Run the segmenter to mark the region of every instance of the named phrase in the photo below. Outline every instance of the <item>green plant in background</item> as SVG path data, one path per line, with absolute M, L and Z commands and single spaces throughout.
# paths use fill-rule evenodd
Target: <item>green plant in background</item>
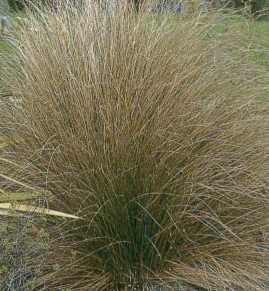
M 8 0 L 8 3 L 11 10 L 16 12 L 19 11 L 23 10 L 24 9 L 25 1 L 23 0 Z
M 266 6 L 266 1 L 264 0 L 251 0 L 253 1 L 249 1 L 250 10 L 251 14 L 255 16 L 260 16 L 258 15 L 263 14 L 263 10 L 266 8 L 265 4 Z
M 51 291 L 60 288 L 98 290 L 141 290 L 155 286 L 173 290 L 179 286 L 189 285 L 208 290 L 266 290 L 265 281 L 268 277 L 268 242 L 261 239 L 261 234 L 267 230 L 269 202 L 267 179 L 269 152 L 267 104 L 257 100 L 263 90 L 262 73 L 249 62 L 249 52 L 240 48 L 248 46 L 240 33 L 233 32 L 213 40 L 209 36 L 219 19 L 210 13 L 205 18 L 181 19 L 178 25 L 172 25 L 168 14 L 158 18 L 141 10 L 137 13 L 125 6 L 109 12 L 93 4 L 82 11 L 68 6 L 59 11 L 31 13 L 17 37 L 17 49 L 12 59 L 3 57 L 1 78 L 10 97 L 1 99 L 0 133 L 10 144 L 3 152 L 6 173 L 1 176 L 10 178 L 0 180 L 3 191 L 21 192 L 26 184 L 33 189 L 45 189 L 51 193 L 49 209 L 74 215 L 81 219 L 55 220 L 42 226 L 49 237 L 46 266 L 38 269 L 36 289 L 43 281 Z M 33 268 L 39 261 L 38 255 L 29 259 Z M 12 180 L 21 182 L 15 186 Z
M 238 0 L 226 1 L 218 0 L 213 2 L 214 7 L 215 6 L 221 6 L 223 7 L 235 9 L 240 11 L 244 11 L 244 15 L 246 12 L 249 16 L 260 17 L 268 14 L 268 6 L 266 2 L 266 0 Z

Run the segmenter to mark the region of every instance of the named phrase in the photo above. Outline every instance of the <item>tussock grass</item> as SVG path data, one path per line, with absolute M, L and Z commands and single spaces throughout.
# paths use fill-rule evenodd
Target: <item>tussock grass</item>
M 266 105 L 257 100 L 263 89 L 261 72 L 248 62 L 249 52 L 242 37 L 233 32 L 220 38 L 211 37 L 217 20 L 214 15 L 179 21 L 177 25 L 172 24 L 169 14 L 158 18 L 142 10 L 136 13 L 124 6 L 111 11 L 92 5 L 81 11 L 68 6 L 58 11 L 30 12 L 29 20 L 21 30 L 16 43 L 16 55 L 3 64 L 3 78 L 11 97 L 2 98 L 1 104 L 5 114 L 1 114 L 2 135 L 11 143 L 3 155 L 13 163 L 2 163 L 13 178 L 34 188 L 48 190 L 53 195 L 49 208 L 75 215 L 83 219 L 66 221 L 48 226 L 51 244 L 47 264 L 39 273 L 39 283 L 44 281 L 51 290 L 68 287 L 72 290 L 124 290 L 159 285 L 174 291 L 180 282 L 210 290 L 266 290 L 264 283 L 268 276 L 266 240 L 261 240 L 261 234 L 267 229 L 269 204 L 268 187 L 268 132 L 269 126 Z M 8 190 L 15 186 L 2 180 L 0 184 Z

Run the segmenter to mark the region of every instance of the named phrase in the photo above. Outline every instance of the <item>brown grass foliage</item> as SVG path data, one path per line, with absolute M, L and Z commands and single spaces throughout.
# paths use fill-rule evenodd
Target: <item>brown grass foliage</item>
M 213 26 L 217 21 L 215 15 L 185 20 L 171 16 L 158 17 L 142 11 L 135 13 L 123 6 L 109 11 L 92 6 L 81 11 L 66 7 L 59 11 L 33 12 L 21 30 L 16 43 L 14 56 L 3 63 L 5 87 L 12 95 L 1 99 L 1 134 L 10 144 L 4 155 L 11 161 L 5 164 L 10 180 L 3 187 L 14 190 L 12 179 L 21 181 L 21 189 L 25 183 L 34 188 L 48 190 L 52 195 L 50 208 L 80 216 L 79 220 L 67 220 L 47 227 L 51 242 L 47 264 L 39 275 L 40 282 L 45 281 L 50 290 L 68 287 L 72 290 L 124 290 L 129 286 L 138 290 L 158 284 L 174 291 L 180 282 L 211 290 L 266 290 L 264 283 L 268 276 L 266 240 L 260 240 L 268 224 L 269 199 L 267 186 L 269 149 L 268 144 L 268 115 L 264 115 L 265 104 L 259 101 L 262 85 L 260 72 L 250 63 L 247 46 L 241 47 L 242 37 L 238 38 L 236 32 L 217 38 Z

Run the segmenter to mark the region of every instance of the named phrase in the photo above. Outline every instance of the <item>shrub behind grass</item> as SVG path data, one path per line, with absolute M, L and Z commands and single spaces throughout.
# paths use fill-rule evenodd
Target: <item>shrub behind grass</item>
M 50 190 L 53 197 L 49 208 L 77 215 L 82 219 L 69 220 L 47 227 L 51 240 L 47 264 L 40 272 L 39 279 L 52 290 L 59 288 L 98 290 L 142 290 L 149 286 L 163 286 L 174 291 L 180 282 L 209 290 L 266 290 L 264 283 L 268 276 L 266 240 L 261 241 L 261 234 L 267 229 L 269 204 L 268 187 L 268 118 L 259 109 L 265 109 L 266 104 L 258 104 L 256 97 L 262 92 L 261 74 L 248 61 L 248 51 L 240 49 L 241 38 L 234 35 L 214 40 L 207 37 L 216 21 L 213 16 L 180 22 L 179 26 L 171 25 L 168 15 L 157 21 L 155 17 L 142 11 L 135 13 L 124 6 L 109 12 L 96 6 L 87 7 L 82 11 L 67 6 L 60 11 L 33 12 L 18 38 L 16 55 L 4 63 L 3 81 L 13 97 L 2 99 L 2 105 L 6 113 L 1 115 L 2 134 L 10 141 L 10 146 L 4 155 L 19 166 L 9 163 L 8 174 L 34 188 Z M 4 188 L 9 189 L 12 185 L 1 182 Z

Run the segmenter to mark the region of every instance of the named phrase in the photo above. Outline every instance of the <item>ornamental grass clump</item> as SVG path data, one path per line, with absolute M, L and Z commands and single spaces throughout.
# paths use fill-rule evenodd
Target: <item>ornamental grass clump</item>
M 218 38 L 213 27 L 218 19 L 210 14 L 204 17 L 189 19 L 166 15 L 157 16 L 141 9 L 138 13 L 124 5 L 114 9 L 92 4 L 77 10 L 68 5 L 51 11 L 31 11 L 14 44 L 14 55 L 2 64 L 6 94 L 1 101 L 1 135 L 9 144 L 5 149 L 1 161 L 9 175 L 1 176 L 1 187 L 15 192 L 14 181 L 20 181 L 17 191 L 22 191 L 24 186 L 50 193 L 49 208 L 80 217 L 62 221 L 56 218 L 41 227 L 48 232 L 50 244 L 46 263 L 38 275 L 36 289 L 43 284 L 50 290 L 156 290 L 157 286 L 167 290 L 176 290 L 184 286 L 205 290 L 266 290 L 265 281 L 268 277 L 268 252 L 265 234 L 268 224 L 269 197 L 268 189 L 269 127 L 266 103 L 263 104 L 261 71 L 250 63 L 247 46 L 239 48 L 242 38 L 228 32 Z

